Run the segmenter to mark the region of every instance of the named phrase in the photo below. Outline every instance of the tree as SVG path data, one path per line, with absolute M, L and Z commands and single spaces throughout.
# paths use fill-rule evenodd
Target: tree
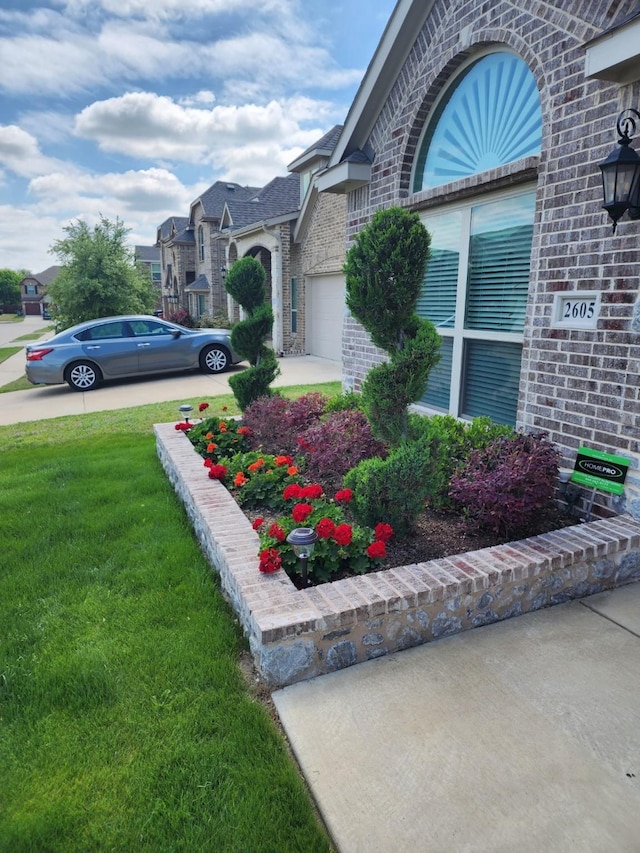
M 21 300 L 20 283 L 24 277 L 22 273 L 7 269 L 0 269 L 0 307 L 19 305 Z
M 240 408 L 243 412 L 256 398 L 270 395 L 270 383 L 279 375 L 280 370 L 275 353 L 265 343 L 271 333 L 274 318 L 272 308 L 265 301 L 265 272 L 263 267 L 255 257 L 247 256 L 235 262 L 229 271 L 225 281 L 225 290 L 243 307 L 248 317 L 234 326 L 231 336 L 231 343 L 235 351 L 249 361 L 250 368 L 231 377 L 229 383 Z
M 124 244 L 129 231 L 120 220 L 111 221 L 102 216 L 92 230 L 83 220 L 78 220 L 63 229 L 68 236 L 53 243 L 52 250 L 60 259 L 62 269 L 48 290 L 53 306 L 53 315 L 58 327 L 63 329 L 80 322 L 101 317 L 134 313 L 147 313 L 155 306 L 157 297 L 153 284 L 148 275 L 135 264 L 133 251 Z
M 351 312 L 369 333 L 373 343 L 389 353 L 389 361 L 369 370 L 362 389 L 363 403 L 375 434 L 393 445 L 398 445 L 407 435 L 408 405 L 420 399 L 425 392 L 430 371 L 440 359 L 440 338 L 433 324 L 416 313 L 416 306 L 430 252 L 430 235 L 416 214 L 401 208 L 391 208 L 377 212 L 356 238 L 348 252 L 344 268 L 347 292 L 346 303 Z

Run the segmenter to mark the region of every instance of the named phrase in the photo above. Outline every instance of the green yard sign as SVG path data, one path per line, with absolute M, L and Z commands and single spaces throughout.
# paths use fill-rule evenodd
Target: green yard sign
M 573 472 L 571 478 L 572 482 L 595 489 L 619 495 L 623 494 L 624 484 L 629 464 L 629 460 L 625 458 L 584 447 L 579 447 Z

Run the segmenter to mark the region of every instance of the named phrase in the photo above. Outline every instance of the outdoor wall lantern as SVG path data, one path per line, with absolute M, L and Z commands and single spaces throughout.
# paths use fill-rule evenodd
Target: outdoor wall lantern
M 302 527 L 296 528 L 289 533 L 286 540 L 292 547 L 300 562 L 302 585 L 307 587 L 308 573 L 308 560 L 312 554 L 319 535 L 311 528 Z
M 640 219 L 640 157 L 630 144 L 636 131 L 637 123 L 640 119 L 640 112 L 630 107 L 619 114 L 616 126 L 619 137 L 618 146 L 599 166 L 602 173 L 604 197 L 603 207 L 608 213 L 613 222 L 613 232 L 615 233 L 618 220 L 628 211 L 630 219 Z

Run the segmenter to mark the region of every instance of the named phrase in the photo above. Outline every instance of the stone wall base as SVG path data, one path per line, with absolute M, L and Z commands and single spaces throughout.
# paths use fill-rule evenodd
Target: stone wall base
M 154 426 L 159 458 L 169 479 L 185 507 L 203 551 L 220 578 L 222 589 L 239 617 L 259 671 L 270 686 L 280 687 L 463 631 L 640 580 L 640 523 L 627 515 L 592 522 L 482 550 L 342 580 L 299 591 L 283 572 L 265 576 L 258 571 L 259 537 L 225 486 L 208 478 L 202 460 L 184 434 L 175 430 L 173 423 Z

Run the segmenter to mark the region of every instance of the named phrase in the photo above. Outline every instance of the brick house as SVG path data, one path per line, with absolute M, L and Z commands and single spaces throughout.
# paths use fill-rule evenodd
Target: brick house
M 442 340 L 442 360 L 432 375 L 420 407 L 429 412 L 449 412 L 461 418 L 485 414 L 528 431 L 546 430 L 572 469 L 579 445 L 626 457 L 630 462 L 624 497 L 595 496 L 600 513 L 627 511 L 640 518 L 640 304 L 639 223 L 623 218 L 614 234 L 605 211 L 599 163 L 617 146 L 616 119 L 623 108 L 640 108 L 640 17 L 635 0 L 580 0 L 572 4 L 431 0 L 399 0 L 359 89 L 325 171 L 316 178 L 319 191 L 345 197 L 347 243 L 378 209 L 399 205 L 417 211 L 432 235 L 432 251 L 418 310 L 437 324 Z M 358 388 L 370 367 L 382 358 L 358 323 L 346 317 L 343 338 L 344 385 Z
M 189 217 L 170 217 L 157 228 L 157 245 L 160 250 L 163 306 L 166 316 L 183 307 L 197 320 L 224 311 L 232 321 L 240 318 L 240 308 L 224 291 L 225 273 L 238 258 L 251 255 L 259 259 L 265 269 L 267 297 L 274 308 L 273 348 L 281 355 L 311 354 L 339 361 L 341 357 L 344 286 L 342 271 L 345 254 L 346 207 L 344 197 L 318 193 L 316 180 L 326 167 L 341 130 L 338 124 L 303 153 L 289 167 L 289 175 L 275 178 L 260 189 L 219 181 L 192 203 Z
M 49 299 L 47 293 L 47 287 L 52 283 L 59 273 L 62 267 L 58 265 L 54 265 L 37 274 L 30 274 L 24 277 L 20 283 L 21 297 L 21 306 L 24 316 L 42 315 L 47 312 L 49 305 Z

